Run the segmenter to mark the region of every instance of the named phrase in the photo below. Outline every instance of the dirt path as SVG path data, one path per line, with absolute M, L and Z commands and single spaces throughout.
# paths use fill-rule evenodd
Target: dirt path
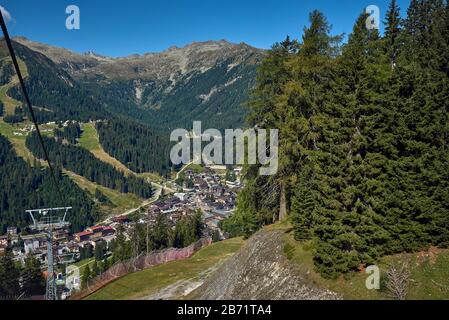
M 180 280 L 166 287 L 161 289 L 154 293 L 139 300 L 180 300 L 184 299 L 192 292 L 201 286 L 209 275 L 216 271 L 223 262 L 222 260 L 212 267 L 198 274 L 198 276 L 194 278 Z

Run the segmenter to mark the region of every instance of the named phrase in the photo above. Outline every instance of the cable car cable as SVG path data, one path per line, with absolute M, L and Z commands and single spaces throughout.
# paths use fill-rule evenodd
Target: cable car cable
M 38 124 L 27 92 L 25 85 L 19 66 L 17 60 L 9 35 L 5 21 L 2 13 L 0 9 L 0 20 L 1 28 L 3 32 L 5 40 L 7 44 L 10 55 L 15 69 L 20 83 L 21 89 L 31 117 L 32 121 L 34 124 L 42 149 L 44 153 L 45 159 L 48 164 L 52 177 L 54 183 L 56 187 L 61 200 L 63 200 L 63 196 L 61 191 L 52 165 L 49 158 L 47 149 L 46 149 Z

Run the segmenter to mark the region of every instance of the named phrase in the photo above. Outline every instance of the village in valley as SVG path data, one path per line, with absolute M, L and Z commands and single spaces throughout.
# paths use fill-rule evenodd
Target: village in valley
M 176 179 L 165 182 L 170 188 L 160 190 L 157 198 L 147 206 L 125 214 L 108 217 L 104 222 L 87 228 L 81 232 L 71 233 L 69 226 L 59 227 L 55 226 L 52 234 L 55 263 L 60 271 L 57 275 L 57 282 L 60 286 L 65 287 L 63 296 L 69 296 L 73 291 L 81 288 L 79 279 L 67 286 L 63 270 L 71 265 L 83 266 L 91 262 L 100 251 L 102 260 L 112 255 L 110 245 L 116 239 L 119 228 L 126 238 L 131 238 L 131 231 L 136 224 L 143 224 L 148 227 L 154 225 L 158 216 L 163 215 L 168 222 L 170 228 L 174 229 L 178 221 L 185 217 L 192 216 L 200 212 L 203 220 L 203 236 L 218 241 L 228 238 L 227 234 L 220 229 L 220 222 L 231 215 L 235 211 L 237 194 L 242 187 L 240 167 L 234 168 L 223 166 L 212 166 L 188 165 L 176 174 Z M 47 234 L 29 230 L 19 230 L 11 225 L 5 235 L 0 237 L 0 255 L 5 251 L 8 244 L 12 247 L 12 251 L 15 261 L 23 264 L 27 256 L 32 255 L 41 262 L 42 270 L 46 271 L 47 259 Z M 169 193 L 167 189 L 177 191 Z

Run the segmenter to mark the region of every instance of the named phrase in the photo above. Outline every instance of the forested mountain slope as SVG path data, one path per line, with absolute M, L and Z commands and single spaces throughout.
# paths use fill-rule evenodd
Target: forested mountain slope
M 59 198 L 58 193 L 50 174 L 49 170 L 37 166 L 33 168 L 22 159 L 17 156 L 10 143 L 4 136 L 0 135 L 0 234 L 6 233 L 6 226 L 16 226 L 20 228 L 24 228 L 30 224 L 30 217 L 25 213 L 25 209 L 44 208 L 54 206 L 59 207 L 62 201 L 68 206 L 73 206 L 73 210 L 69 213 L 73 231 L 80 231 L 85 227 L 91 225 L 99 216 L 99 212 L 95 209 L 93 201 L 74 183 L 68 178 L 57 172 L 60 189 L 63 190 L 63 200 Z
M 254 82 L 256 68 L 264 55 L 264 51 L 243 44 L 233 44 L 223 40 L 194 43 L 182 48 L 173 47 L 161 53 L 152 53 L 112 59 L 91 53 L 82 55 L 64 49 L 33 42 L 22 37 L 15 37 L 15 41 L 46 56 L 57 66 L 69 74 L 92 93 L 101 102 L 108 105 L 108 111 L 124 114 L 124 108 L 130 117 L 165 130 L 174 126 L 191 126 L 193 120 L 202 120 L 210 127 L 225 128 L 243 125 L 246 111 L 243 105 Z
M 169 156 L 170 152 L 169 147 L 170 147 L 169 136 L 151 129 L 147 126 L 132 121 L 121 119 L 114 119 L 105 121 L 97 122 L 96 126 L 102 146 L 106 152 L 124 164 L 131 170 L 137 173 L 152 172 L 156 172 L 164 176 L 170 173 L 171 166 Z
M 92 95 L 83 88 L 66 72 L 55 64 L 49 59 L 43 55 L 32 50 L 14 41 L 13 45 L 17 55 L 26 64 L 29 76 L 25 80 L 30 98 L 34 106 L 46 109 L 44 110 L 36 110 L 40 122 L 74 120 L 85 121 L 108 117 L 109 113 L 105 110 L 105 104 L 100 102 L 92 97 Z M 17 86 L 10 90 L 7 94 L 19 101 L 23 101 L 21 93 Z M 0 59 L 9 56 L 4 39 L 0 40 Z M 7 73 L 3 72 L 6 77 L 10 76 L 12 72 Z M 6 60 L 2 63 L 12 64 Z
M 203 127 L 227 128 L 243 126 L 246 113 L 245 102 L 254 83 L 256 68 L 265 53 L 245 44 L 234 44 L 224 41 L 212 41 L 192 44 L 182 48 L 173 47 L 163 52 L 112 59 L 91 53 L 82 55 L 68 50 L 30 41 L 22 37 L 15 37 L 13 44 L 19 59 L 26 64 L 29 73 L 25 80 L 39 123 L 71 121 L 87 122 L 93 120 L 108 120 L 97 125 L 101 143 L 106 151 L 136 172 L 156 172 L 164 176 L 170 172 L 169 153 L 169 132 L 176 127 L 190 128 L 194 120 L 203 120 Z M 5 85 L 15 73 L 10 62 L 4 40 L 0 42 L 1 79 Z M 23 102 L 19 88 L 17 84 L 4 87 L 5 98 L 11 97 Z M 18 109 L 7 120 L 16 123 L 27 120 L 27 113 Z
M 57 167 L 64 168 L 85 177 L 89 180 L 97 183 L 111 189 L 115 189 L 123 193 L 133 193 L 142 198 L 150 198 L 153 191 L 151 185 L 141 178 L 137 178 L 133 176 L 125 176 L 125 174 L 117 170 L 112 166 L 103 162 L 98 159 L 88 151 L 82 148 L 66 143 L 58 139 L 44 137 L 44 142 L 48 151 L 52 156 L 52 160 Z M 26 139 L 26 146 L 39 160 L 44 158 L 43 152 L 39 142 L 37 134 L 34 132 Z

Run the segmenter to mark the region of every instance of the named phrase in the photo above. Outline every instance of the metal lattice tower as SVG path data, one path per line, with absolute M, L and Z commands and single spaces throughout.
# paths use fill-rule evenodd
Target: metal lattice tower
M 46 294 L 45 296 L 46 300 L 57 300 L 57 292 L 56 281 L 54 271 L 53 245 L 53 234 L 51 226 L 47 235 L 47 258 L 48 266 L 46 286 Z
M 32 229 L 41 232 L 45 232 L 47 237 L 47 254 L 48 272 L 46 284 L 46 294 L 45 296 L 46 300 L 58 300 L 56 281 L 54 270 L 53 238 L 53 229 L 61 229 L 70 226 L 70 223 L 65 220 L 68 212 L 73 207 L 63 207 L 61 208 L 37 209 L 25 211 L 30 214 L 33 224 L 29 227 Z M 65 211 L 63 218 L 58 217 L 54 217 L 51 213 L 58 211 Z M 39 221 L 34 217 L 35 213 L 41 216 Z

